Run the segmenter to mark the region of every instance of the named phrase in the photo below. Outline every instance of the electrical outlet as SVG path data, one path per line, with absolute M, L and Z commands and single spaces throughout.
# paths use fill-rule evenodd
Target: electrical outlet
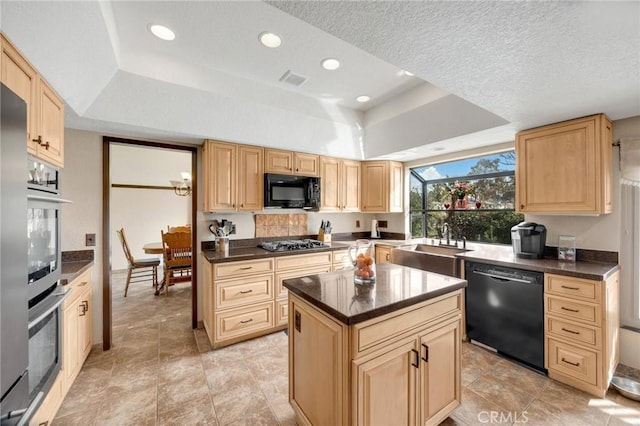
M 388 226 L 388 221 L 386 220 L 382 220 L 378 221 L 378 227 L 381 228 L 387 228 Z
M 360 228 L 360 221 L 358 220 L 356 220 L 356 228 Z
M 88 246 L 95 246 L 96 244 L 96 240 L 95 242 L 96 235 L 94 234 L 85 234 L 85 245 Z

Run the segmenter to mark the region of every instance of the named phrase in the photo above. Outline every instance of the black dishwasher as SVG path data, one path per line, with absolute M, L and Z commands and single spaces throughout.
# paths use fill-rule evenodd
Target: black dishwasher
M 544 314 L 543 291 L 544 277 L 542 273 L 474 262 L 465 262 L 465 277 L 468 282 L 466 293 L 466 320 L 467 334 L 470 339 L 488 346 L 503 354 L 535 369 L 546 373 L 544 366 Z

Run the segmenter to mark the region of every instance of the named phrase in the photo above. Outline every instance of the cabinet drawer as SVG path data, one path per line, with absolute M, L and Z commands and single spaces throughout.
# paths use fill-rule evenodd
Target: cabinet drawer
M 88 270 L 65 286 L 65 291 L 71 291 L 71 293 L 68 297 L 63 304 L 63 310 L 68 307 L 76 303 L 81 296 L 83 294 L 91 288 L 91 270 Z
M 597 360 L 599 353 L 587 350 L 561 342 L 552 339 L 548 339 L 548 369 L 557 371 L 595 386 L 598 384 L 597 364 Z
M 224 311 L 215 315 L 216 326 L 215 341 L 218 342 L 273 327 L 273 312 L 274 306 L 273 302 L 266 302 L 246 307 Z
M 348 253 L 348 249 L 343 249 L 345 250 L 337 250 L 332 252 L 332 263 L 334 264 L 338 264 L 351 265 L 352 263 Z
M 598 327 L 601 325 L 601 319 L 599 306 L 597 305 L 579 302 L 569 299 L 551 296 L 547 296 L 547 309 L 548 313 L 571 319 L 582 321 Z
M 273 296 L 273 274 L 268 274 L 237 280 L 221 281 L 215 282 L 215 309 L 222 309 L 254 303 L 258 302 L 271 300 Z
M 284 256 L 275 258 L 276 260 L 276 271 L 281 271 L 287 269 L 315 266 L 326 264 L 327 265 L 331 265 L 331 252 L 323 252 L 312 254 L 304 255 Z
M 288 299 L 282 299 L 276 300 L 275 305 L 275 326 L 283 325 L 287 325 L 288 319 Z
M 356 350 L 359 352 L 363 351 L 412 329 L 423 325 L 432 320 L 445 315 L 461 311 L 461 291 L 457 293 L 440 300 L 433 301 L 428 304 L 390 318 L 381 321 L 377 319 L 354 325 L 354 329 Z
M 300 270 L 285 272 L 276 273 L 275 276 L 276 285 L 275 296 L 276 298 L 281 297 L 285 297 L 287 294 L 287 289 L 282 285 L 283 280 L 291 278 L 301 277 L 309 275 L 317 274 L 331 271 L 331 265 L 328 264 L 324 266 L 305 268 Z
M 598 291 L 599 285 L 598 287 L 599 282 L 595 281 L 550 274 L 545 274 L 546 291 L 569 297 L 573 297 L 590 301 L 600 302 L 600 292 Z
M 274 264 L 273 262 L 273 258 L 266 258 L 264 259 L 224 263 L 214 265 L 214 280 L 228 278 L 235 278 L 243 276 L 247 276 L 256 274 L 272 272 Z
M 547 315 L 547 332 L 563 338 L 569 339 L 581 343 L 593 346 L 595 348 L 599 348 L 601 343 L 601 335 L 600 328 L 596 328 L 567 321 L 553 317 Z

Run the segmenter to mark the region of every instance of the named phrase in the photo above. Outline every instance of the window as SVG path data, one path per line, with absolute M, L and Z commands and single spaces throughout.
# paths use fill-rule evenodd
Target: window
M 412 237 L 442 238 L 444 223 L 448 224 L 452 238 L 460 239 L 465 236 L 470 241 L 511 244 L 510 231 L 511 227 L 524 220 L 524 215 L 515 213 L 515 151 L 509 151 L 504 153 L 451 162 L 413 168 L 410 172 L 410 216 Z

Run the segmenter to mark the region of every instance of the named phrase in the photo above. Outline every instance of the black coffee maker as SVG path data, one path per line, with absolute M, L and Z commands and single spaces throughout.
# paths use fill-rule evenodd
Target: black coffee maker
M 515 256 L 521 258 L 538 259 L 543 257 L 546 241 L 546 227 L 541 224 L 537 224 L 533 222 L 521 222 L 511 228 L 511 235 L 513 251 Z

